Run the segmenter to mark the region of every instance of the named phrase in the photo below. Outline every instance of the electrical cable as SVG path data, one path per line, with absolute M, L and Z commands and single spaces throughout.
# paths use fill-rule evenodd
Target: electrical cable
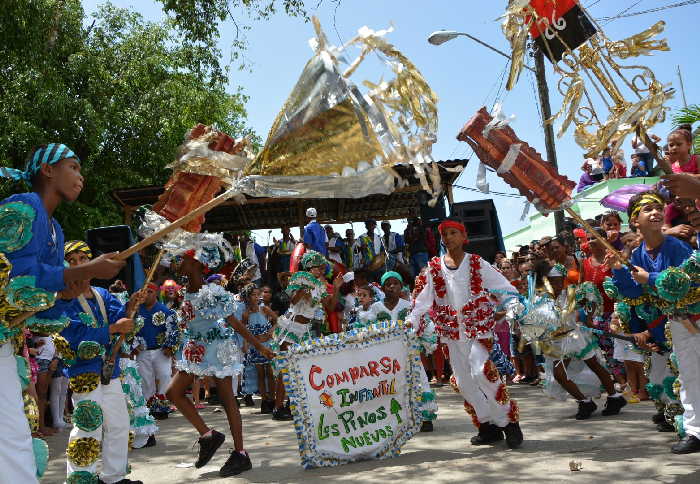
M 596 20 L 604 21 L 604 20 L 608 23 L 613 20 L 620 18 L 624 18 L 657 12 L 669 9 L 681 7 L 695 4 L 700 3 L 700 0 L 687 0 L 685 1 L 671 4 L 664 6 L 626 14 L 619 14 L 615 16 L 611 17 L 602 17 Z

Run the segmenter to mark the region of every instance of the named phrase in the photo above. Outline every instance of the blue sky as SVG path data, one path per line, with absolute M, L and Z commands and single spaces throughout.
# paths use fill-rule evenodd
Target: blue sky
M 310 13 L 318 16 L 330 41 L 337 44 L 349 40 L 362 25 L 378 30 L 393 25 L 395 29 L 387 38 L 414 62 L 439 97 L 439 133 L 432 153 L 437 160 L 469 157 L 472 153 L 466 143 L 458 142 L 455 137 L 463 125 L 483 104 L 490 108 L 497 98 L 503 103 L 504 113 L 517 116 L 512 125 L 519 137 L 541 152 L 545 153 L 534 80 L 528 72 L 523 73 L 517 86 L 510 92 L 505 91 L 500 82 L 508 60 L 462 36 L 440 46 L 429 45 L 426 38 L 432 31 L 443 29 L 467 32 L 508 53 L 509 49 L 498 20 L 506 2 L 437 0 L 425 1 L 368 0 L 320 1 L 311 0 L 306 3 Z M 247 106 L 250 126 L 264 139 L 272 122 L 286 99 L 311 53 L 307 41 L 314 35 L 312 26 L 301 19 L 278 14 L 270 20 L 252 22 L 253 29 L 246 33 L 250 48 L 244 53 L 252 71 L 231 70 L 230 91 L 240 88 L 251 98 Z M 678 92 L 669 104 L 672 112 L 683 105 L 675 66 L 681 66 L 688 103 L 700 103 L 700 87 L 696 80 L 700 74 L 700 67 L 692 62 L 700 3 L 653 13 L 601 22 L 606 35 L 613 40 L 622 39 L 639 32 L 661 19 L 666 20 L 666 30 L 660 37 L 667 39 L 671 50 L 625 63 L 648 65 L 662 82 L 674 84 Z M 519 220 L 525 199 L 482 194 L 454 188 L 455 201 L 462 201 L 494 198 L 503 233 L 510 233 L 525 225 Z M 594 18 L 613 16 L 631 6 L 630 13 L 676 3 L 669 0 L 583 0 Z M 578 182 L 583 151 L 575 144 L 571 128 L 557 143 L 559 171 Z M 149 0 L 113 0 L 113 4 L 122 7 L 132 7 L 149 20 L 158 21 L 164 17 L 160 4 Z M 236 29 L 229 21 L 221 27 L 221 45 L 225 60 L 229 58 L 229 46 Z M 474 188 L 478 161 L 475 156 L 457 182 L 461 185 Z M 557 111 L 561 100 L 551 66 L 547 64 L 553 112 Z M 510 193 L 516 192 L 490 172 L 488 178 L 491 190 Z M 361 74 L 373 81 L 388 73 L 377 64 L 370 64 Z M 83 5 L 88 14 L 104 1 L 84 0 Z M 653 130 L 663 138 L 669 132 L 669 121 Z M 392 229 L 402 231 L 405 224 L 393 222 Z M 259 234 L 258 241 L 266 243 L 267 232 Z M 360 224 L 354 224 L 356 234 L 364 231 Z M 628 158 L 631 151 L 628 142 L 624 148 Z

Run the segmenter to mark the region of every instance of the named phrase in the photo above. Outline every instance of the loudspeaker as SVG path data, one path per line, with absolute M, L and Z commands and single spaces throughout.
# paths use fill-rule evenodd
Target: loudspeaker
M 417 195 L 420 217 L 424 224 L 428 224 L 432 222 L 440 221 L 446 218 L 445 199 L 444 195 L 439 197 L 434 207 L 430 207 L 427 203 L 429 201 L 429 197 L 427 193 L 421 190 Z
M 135 242 L 133 236 L 129 227 L 125 225 L 92 228 L 86 231 L 86 241 L 95 257 L 106 253 L 123 251 L 129 248 Z M 144 282 L 145 277 L 140 255 L 136 254 L 129 257 L 126 264 L 116 277 L 109 280 L 95 279 L 90 283 L 93 285 L 107 288 L 117 279 L 121 279 L 126 285 L 129 292 L 131 293 L 141 288 Z
M 504 247 L 500 225 L 494 203 L 491 199 L 484 200 L 454 203 L 451 208 L 451 217 L 458 219 L 464 224 L 467 230 L 469 241 L 467 248 L 468 252 L 477 254 L 489 262 L 493 262 L 497 251 L 504 251 Z

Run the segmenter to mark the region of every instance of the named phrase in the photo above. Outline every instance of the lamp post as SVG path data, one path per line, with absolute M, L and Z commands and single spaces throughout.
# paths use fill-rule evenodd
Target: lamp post
M 440 45 L 453 39 L 460 36 L 467 37 L 474 41 L 491 50 L 508 59 L 512 60 L 511 56 L 504 52 L 467 33 L 450 30 L 438 30 L 429 35 L 428 42 L 433 45 Z M 528 66 L 523 66 L 533 72 L 536 72 Z
M 545 121 L 551 116 L 551 107 L 549 101 L 549 94 L 544 67 L 543 53 L 537 48 L 534 53 L 535 61 L 535 70 L 526 65 L 524 67 L 535 73 L 536 77 L 540 103 L 543 118 L 542 125 L 544 132 L 548 162 L 557 170 L 558 169 L 553 130 L 552 124 Z M 476 42 L 508 59 L 512 60 L 511 56 L 500 50 L 467 33 L 450 30 L 440 30 L 434 32 L 428 36 L 428 42 L 433 45 L 440 45 L 453 39 L 460 36 L 467 37 Z M 563 211 L 559 210 L 554 213 L 555 229 L 557 235 L 563 230 L 564 222 L 564 215 Z

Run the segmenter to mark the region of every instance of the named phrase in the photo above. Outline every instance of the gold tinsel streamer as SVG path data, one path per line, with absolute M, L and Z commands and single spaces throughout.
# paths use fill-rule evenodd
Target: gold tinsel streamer
M 672 97 L 673 91 L 659 82 L 651 69 L 641 65 L 622 65 L 618 61 L 669 50 L 666 40 L 650 40 L 664 30 L 664 22 L 660 21 L 647 29 L 624 40 L 612 41 L 606 37 L 600 26 L 596 25 L 598 32 L 576 49 L 567 49 L 559 62 L 554 64 L 554 70 L 560 77 L 558 88 L 563 98 L 561 109 L 548 122 L 564 115 L 564 120 L 558 133 L 561 137 L 571 123 L 575 124 L 574 136 L 577 143 L 587 151 L 586 156 L 594 157 L 611 144 L 620 145 L 624 137 L 638 130 L 644 132 L 664 119 L 666 101 Z M 512 57 L 507 85 L 508 91 L 514 86 L 523 68 L 529 30 L 532 24 L 550 26 L 550 19 L 540 17 L 528 0 L 512 0 L 505 12 L 502 23 L 502 30 L 511 45 Z M 609 110 L 607 118 L 598 113 L 587 90 L 584 78 L 588 80 Z M 556 28 L 550 27 L 541 35 L 546 52 L 550 54 L 547 33 L 567 46 Z M 638 99 L 634 102 L 626 100 L 617 81 Z
M 94 391 L 98 386 L 100 382 L 100 376 L 96 373 L 86 373 L 71 377 L 69 380 L 69 386 L 71 390 L 75 393 L 88 393 Z
M 133 445 L 135 438 L 135 434 L 133 431 L 129 431 L 128 443 L 128 447 L 129 451 L 133 450 Z
M 656 307 L 663 312 L 667 312 L 676 308 L 684 308 L 694 304 L 700 302 L 700 287 L 694 287 L 689 290 L 688 294 L 681 299 L 674 303 L 672 303 L 652 294 L 645 294 L 636 298 L 621 298 L 621 300 L 631 306 L 638 306 L 642 304 L 650 304 Z
M 30 427 L 32 433 L 38 432 L 39 428 L 39 409 L 37 404 L 33 397 L 27 392 L 23 392 L 24 411 Z
M 87 467 L 93 464 L 100 457 L 101 449 L 101 442 L 92 437 L 82 437 L 69 442 L 66 452 L 67 456 L 71 463 L 77 467 Z

